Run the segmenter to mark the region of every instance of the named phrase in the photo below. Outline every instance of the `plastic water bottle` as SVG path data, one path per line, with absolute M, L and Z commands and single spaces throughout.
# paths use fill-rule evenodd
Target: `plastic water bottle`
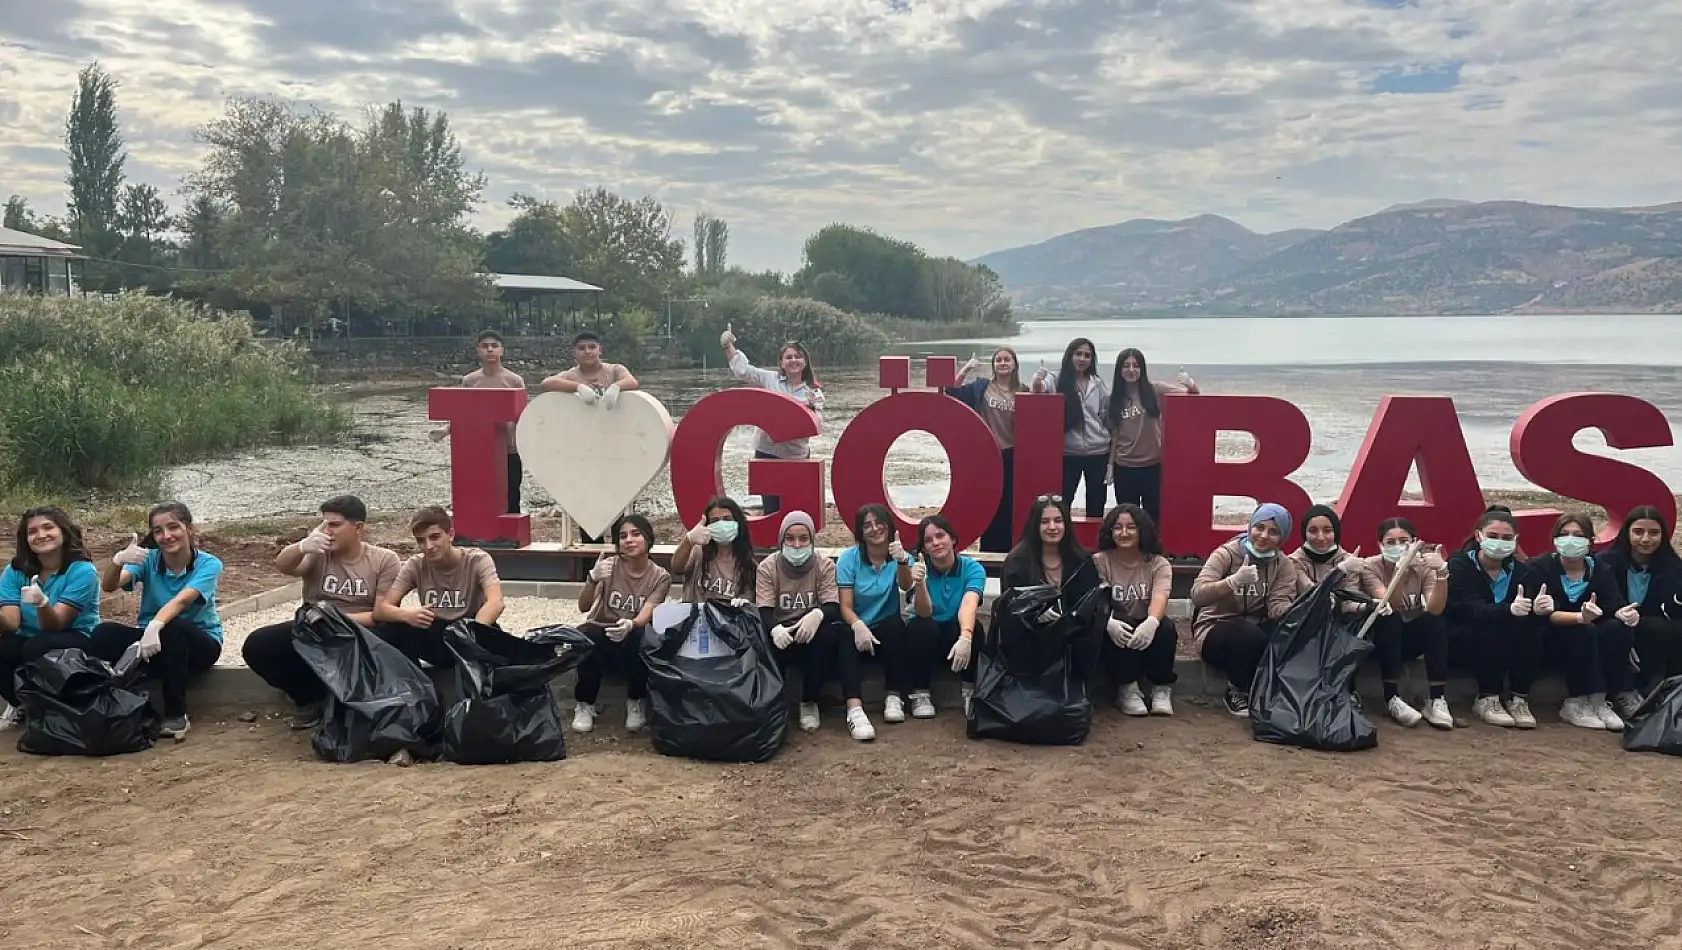
M 711 656 L 711 639 L 710 628 L 703 614 L 696 628 L 697 646 L 700 656 Z

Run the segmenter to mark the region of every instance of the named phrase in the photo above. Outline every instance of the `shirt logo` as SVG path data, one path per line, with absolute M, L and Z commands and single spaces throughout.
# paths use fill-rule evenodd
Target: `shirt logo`
M 1014 408 L 1013 400 L 1009 400 L 996 394 L 988 393 L 984 398 L 985 405 L 990 409 L 1001 412 L 1012 412 Z
M 459 590 L 424 590 L 421 595 L 422 605 L 426 608 L 465 609 L 467 605 L 465 593 Z
M 708 576 L 703 578 L 703 582 L 699 585 L 702 591 L 724 597 L 732 597 L 735 593 L 735 584 L 731 579 L 721 576 Z
M 1112 585 L 1112 604 L 1121 605 L 1147 599 L 1149 595 L 1148 585 L 1143 584 L 1133 584 L 1129 585 Z
M 323 579 L 322 586 L 324 594 L 347 597 L 366 597 L 372 595 L 365 580 L 359 577 L 350 577 L 342 578 L 328 573 Z
M 634 613 L 640 610 L 644 599 L 634 594 L 617 591 L 608 591 L 607 602 L 610 609 L 616 612 L 625 612 Z
M 811 591 L 792 593 L 780 592 L 778 596 L 777 610 L 782 611 L 807 610 L 816 607 L 816 590 Z

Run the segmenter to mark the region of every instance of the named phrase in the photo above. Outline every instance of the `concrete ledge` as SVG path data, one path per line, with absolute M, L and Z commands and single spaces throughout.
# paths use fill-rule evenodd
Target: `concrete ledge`
M 226 619 L 272 608 L 290 602 L 299 602 L 302 596 L 302 582 L 300 581 L 224 605 L 218 605 L 217 612 L 220 618 Z

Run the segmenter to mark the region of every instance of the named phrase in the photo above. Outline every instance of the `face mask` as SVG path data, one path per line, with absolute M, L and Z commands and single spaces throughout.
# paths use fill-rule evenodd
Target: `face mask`
M 1397 563 L 1401 558 L 1407 545 L 1405 542 L 1400 544 L 1387 544 L 1382 547 L 1381 554 L 1386 561 L 1392 563 Z
M 1307 550 L 1315 554 L 1324 555 L 1332 553 L 1337 548 L 1335 543 L 1323 546 L 1307 543 L 1304 545 Z
M 733 518 L 713 522 L 708 525 L 709 534 L 714 541 L 722 545 L 727 545 L 731 543 L 738 537 L 739 525 Z
M 1480 545 L 1482 552 L 1490 557 L 1504 560 L 1516 551 L 1516 539 L 1483 538 Z
M 1271 549 L 1265 552 L 1259 551 L 1254 547 L 1249 539 L 1243 540 L 1243 546 L 1251 557 L 1260 560 L 1269 560 L 1273 558 L 1278 554 L 1277 549 Z
M 794 567 L 799 567 L 805 564 L 812 556 L 813 548 L 809 546 L 803 547 L 795 547 L 784 545 L 781 549 L 781 555 L 785 561 Z
M 1587 554 L 1590 547 L 1590 541 L 1587 537 L 1575 536 L 1561 536 L 1554 539 L 1554 545 L 1556 550 L 1561 556 L 1569 558 L 1580 558 Z

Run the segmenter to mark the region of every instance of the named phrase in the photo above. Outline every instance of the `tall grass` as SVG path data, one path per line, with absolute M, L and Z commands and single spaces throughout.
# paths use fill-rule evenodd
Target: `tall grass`
M 295 346 L 262 340 L 246 316 L 212 312 L 184 302 L 135 294 L 112 298 L 49 298 L 0 293 L 0 483 L 45 492 L 140 489 L 151 485 L 166 465 L 259 445 L 320 439 L 346 430 L 348 414 L 312 394 L 310 370 Z

